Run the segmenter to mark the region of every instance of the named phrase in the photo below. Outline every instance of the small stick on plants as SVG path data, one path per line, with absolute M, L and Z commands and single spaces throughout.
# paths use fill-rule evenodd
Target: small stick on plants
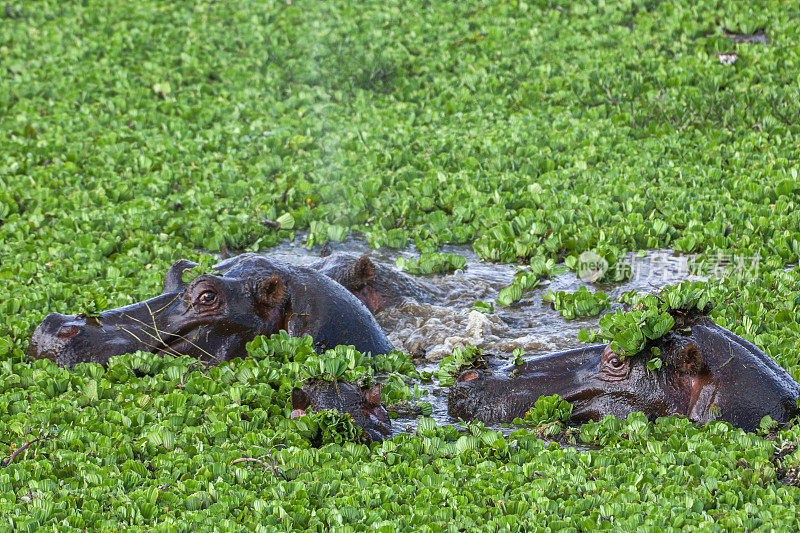
M 0 464 L 4 467 L 8 466 L 16 457 L 16 456 L 25 451 L 28 447 L 44 438 L 47 438 L 51 435 L 46 435 L 37 437 L 29 441 L 24 444 L 14 452 L 13 452 L 11 456 L 1 462 Z
M 284 473 L 280 469 L 275 466 L 260 459 L 256 458 L 246 457 L 241 458 L 231 461 L 230 466 L 238 463 L 247 462 L 254 462 L 259 464 L 268 469 L 277 477 L 281 477 L 286 479 Z
M 196 370 L 208 379 L 212 379 L 203 371 L 202 365 L 195 363 L 191 363 L 186 370 L 182 375 L 180 379 L 180 383 L 175 387 L 183 389 L 185 386 L 185 378 L 188 373 L 192 371 Z

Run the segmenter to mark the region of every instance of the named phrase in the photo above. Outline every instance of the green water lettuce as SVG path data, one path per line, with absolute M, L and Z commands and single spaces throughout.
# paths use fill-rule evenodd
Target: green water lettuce
M 550 290 L 541 297 L 545 301 L 550 302 L 552 308 L 560 312 L 561 316 L 569 320 L 577 317 L 592 316 L 597 316 L 605 310 L 611 307 L 611 302 L 607 295 L 601 292 L 590 292 L 582 285 L 575 293 L 567 293 L 563 291 L 554 292 Z
M 579 338 L 587 343 L 602 340 L 609 342 L 611 349 L 623 356 L 636 354 L 642 350 L 647 339 L 656 340 L 676 327 L 682 328 L 684 322 L 699 313 L 705 315 L 712 307 L 710 301 L 711 295 L 708 284 L 701 282 L 684 282 L 678 285 L 667 287 L 657 294 L 625 294 L 623 300 L 631 304 L 633 309 L 627 311 L 622 309 L 605 315 L 600 319 L 598 331 L 592 332 L 581 330 Z
M 414 274 L 448 273 L 457 270 L 463 269 L 466 264 L 466 259 L 462 256 L 455 254 L 433 253 L 423 252 L 418 259 L 408 259 L 400 257 L 396 261 L 397 266 L 402 269 Z

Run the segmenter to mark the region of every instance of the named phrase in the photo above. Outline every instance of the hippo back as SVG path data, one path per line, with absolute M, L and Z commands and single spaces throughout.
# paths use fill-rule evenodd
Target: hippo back
M 798 384 L 790 374 L 754 345 L 708 319 L 692 327 L 692 333 L 703 353 L 714 383 L 702 392 L 689 417 L 704 422 L 714 418 L 724 419 L 736 426 L 755 431 L 764 416 L 768 415 L 775 420 L 783 422 L 792 418 L 797 412 Z M 714 404 L 717 409 L 708 409 L 709 404 Z

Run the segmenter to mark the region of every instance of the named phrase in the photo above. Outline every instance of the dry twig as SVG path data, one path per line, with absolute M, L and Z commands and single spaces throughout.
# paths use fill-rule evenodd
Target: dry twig
M 7 466 L 14 460 L 16 456 L 25 451 L 28 447 L 36 442 L 41 440 L 44 437 L 40 436 L 27 442 L 24 444 L 14 452 L 13 452 L 11 456 L 4 460 L 0 463 L 3 467 Z
M 236 459 L 231 462 L 229 466 L 239 463 L 246 462 L 253 462 L 259 464 L 264 467 L 268 469 L 277 477 L 281 477 L 286 479 L 285 474 L 278 468 L 272 464 L 257 458 L 245 457 L 241 457 L 243 458 Z

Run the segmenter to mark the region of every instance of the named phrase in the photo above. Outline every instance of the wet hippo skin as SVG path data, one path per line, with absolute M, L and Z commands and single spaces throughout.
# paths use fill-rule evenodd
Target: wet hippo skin
M 605 344 L 557 353 L 532 360 L 516 367 L 512 366 L 491 375 L 478 370 L 463 371 L 449 392 L 448 411 L 452 416 L 504 424 L 525 414 L 540 396 L 558 394 L 573 405 L 572 421 L 579 422 L 598 420 L 608 414 L 622 419 L 632 412 L 641 412 L 653 416 L 683 415 L 701 424 L 713 420 L 723 420 L 749 431 L 755 430 L 764 416 L 768 415 L 780 422 L 786 422 L 797 414 L 798 384 L 789 374 L 755 346 L 703 316 L 686 329 L 672 332 L 648 344 L 643 351 L 630 357 L 620 357 Z M 660 370 L 647 370 L 652 346 L 660 348 L 663 365 Z
M 376 313 L 388 307 L 395 307 L 407 298 L 418 302 L 430 302 L 442 297 L 443 293 L 439 288 L 390 267 L 374 263 L 368 256 L 344 252 L 338 252 L 313 262 L 310 266 L 341 284 L 350 291 L 369 308 L 371 312 Z
M 166 274 L 162 294 L 152 299 L 101 313 L 98 317 L 52 313 L 35 329 L 28 352 L 29 357 L 50 359 L 61 365 L 72 366 L 79 362 L 95 362 L 105 365 L 110 357 L 139 350 L 160 354 L 189 355 L 213 364 L 246 355 L 245 344 L 258 335 L 269 335 L 285 329 L 291 336 L 312 335 L 319 352 L 341 344 L 354 345 L 360 352 L 387 353 L 393 348 L 368 309 L 344 287 L 313 269 L 292 265 L 255 254 L 245 254 L 220 262 L 215 268 L 220 275 L 202 274 L 187 284 L 182 278 L 184 271 L 197 265 L 187 260 L 175 261 Z
M 291 418 L 314 412 L 330 409 L 351 415 L 354 424 L 363 428 L 368 439 L 374 442 L 380 442 L 391 434 L 391 422 L 387 412 L 381 403 L 381 384 L 378 383 L 366 390 L 361 389 L 353 384 L 345 382 L 333 382 L 319 380 L 304 384 L 302 388 L 296 387 L 292 390 L 291 398 L 292 406 Z

